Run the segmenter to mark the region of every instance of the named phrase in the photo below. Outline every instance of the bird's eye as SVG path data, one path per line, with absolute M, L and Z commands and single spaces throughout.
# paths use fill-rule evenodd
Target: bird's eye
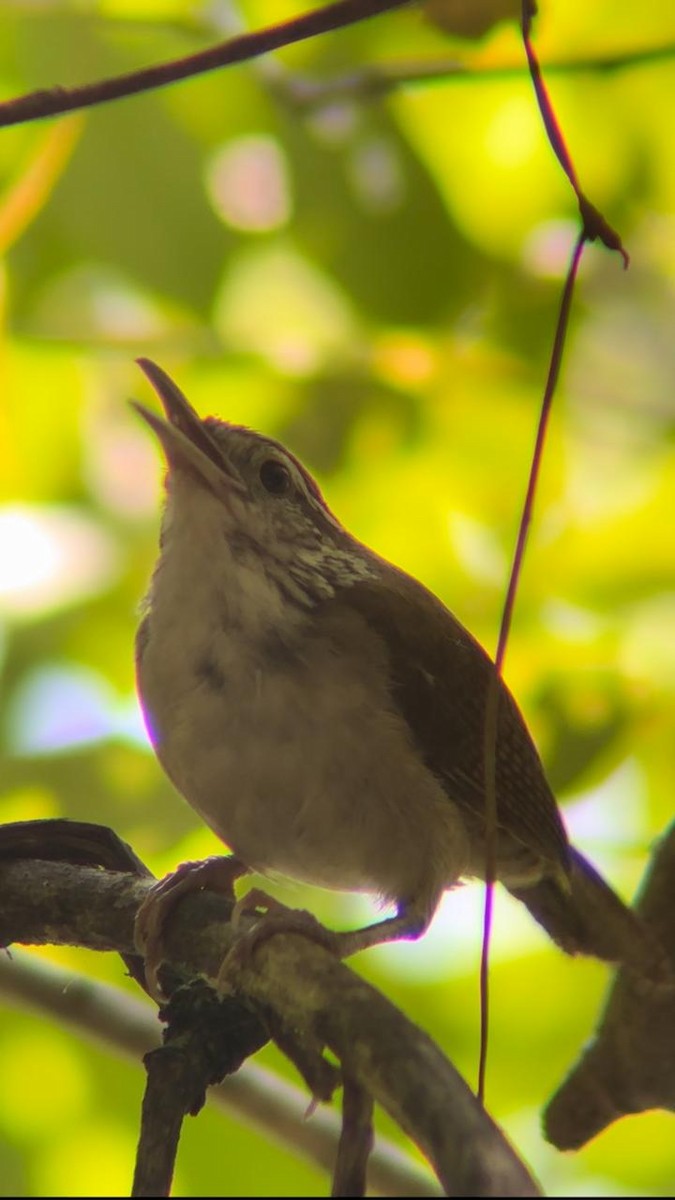
M 274 459 L 264 461 L 260 469 L 260 478 L 263 485 L 270 494 L 279 496 L 287 493 L 291 486 L 291 476 L 287 467 L 281 461 Z

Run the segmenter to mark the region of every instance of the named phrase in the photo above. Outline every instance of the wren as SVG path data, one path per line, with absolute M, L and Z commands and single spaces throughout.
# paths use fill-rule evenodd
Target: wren
M 395 907 L 395 916 L 335 936 L 342 956 L 397 937 L 417 938 L 427 928 L 443 892 L 465 879 L 486 877 L 485 718 L 488 690 L 497 686 L 495 873 L 564 950 L 624 964 L 637 974 L 656 979 L 669 975 L 660 946 L 587 860 L 572 847 L 538 753 L 520 710 L 480 644 L 430 590 L 355 539 L 331 513 L 310 473 L 276 440 L 211 417 L 202 420 L 170 378 L 148 359 L 138 362 L 160 397 L 165 415 L 134 405 L 160 441 L 168 468 L 159 553 L 137 638 L 137 679 L 147 727 L 160 763 L 179 792 L 233 853 L 232 878 L 248 870 L 279 874 L 323 887 L 370 893 Z

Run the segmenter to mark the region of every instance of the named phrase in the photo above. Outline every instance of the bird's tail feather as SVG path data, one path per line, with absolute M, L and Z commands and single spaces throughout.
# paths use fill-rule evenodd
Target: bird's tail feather
M 567 953 L 591 955 L 605 961 L 623 965 L 633 974 L 659 984 L 675 982 L 675 968 L 654 934 L 632 910 L 627 907 L 586 858 L 572 847 L 570 872 L 568 882 L 549 877 L 529 887 L 509 888 L 513 895 L 522 902 L 555 942 Z

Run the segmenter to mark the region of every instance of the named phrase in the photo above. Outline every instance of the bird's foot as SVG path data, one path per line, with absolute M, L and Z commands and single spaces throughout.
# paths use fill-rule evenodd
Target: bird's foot
M 249 964 L 257 947 L 278 933 L 294 933 L 302 935 L 338 957 L 342 958 L 341 945 L 341 934 L 328 930 L 307 910 L 291 909 L 259 889 L 253 888 L 235 904 L 232 917 L 232 927 L 238 935 L 236 942 L 223 961 L 218 977 L 217 986 L 220 991 L 228 990 L 228 976 L 232 971 Z M 260 918 L 254 924 L 241 932 L 242 919 L 256 915 Z
M 400 938 L 417 938 L 423 933 L 429 923 L 429 916 L 425 909 L 422 915 L 415 910 L 403 909 L 394 917 L 351 931 L 337 932 L 326 929 L 309 911 L 289 908 L 259 889 L 253 888 L 235 905 L 232 917 L 233 930 L 237 933 L 243 918 L 257 915 L 259 920 L 240 934 L 221 965 L 217 985 L 220 991 L 228 991 L 228 974 L 240 967 L 249 965 L 257 947 L 277 933 L 297 933 L 309 939 L 341 960 L 376 945 Z
M 160 1004 L 165 999 L 158 976 L 163 957 L 163 941 L 166 922 L 179 899 L 186 894 L 206 889 L 225 894 L 234 900 L 234 882 L 249 869 L 234 856 L 213 856 L 204 860 L 185 862 L 150 888 L 136 915 L 134 933 L 136 947 L 145 960 L 145 976 L 149 994 Z

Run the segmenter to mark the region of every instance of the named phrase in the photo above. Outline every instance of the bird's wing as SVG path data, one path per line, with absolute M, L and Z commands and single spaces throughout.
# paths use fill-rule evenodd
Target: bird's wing
M 347 589 L 334 603 L 356 611 L 376 638 L 388 664 L 391 700 L 407 722 L 418 752 L 465 815 L 468 824 L 480 835 L 485 829 L 484 751 L 486 702 L 489 685 L 495 676 L 495 665 L 480 645 L 435 596 L 411 577 L 384 563 L 383 581 L 360 582 Z M 498 715 L 496 761 L 497 826 L 526 848 L 566 873 L 569 866 L 569 844 L 563 823 L 537 751 L 517 705 L 506 685 L 498 678 Z

